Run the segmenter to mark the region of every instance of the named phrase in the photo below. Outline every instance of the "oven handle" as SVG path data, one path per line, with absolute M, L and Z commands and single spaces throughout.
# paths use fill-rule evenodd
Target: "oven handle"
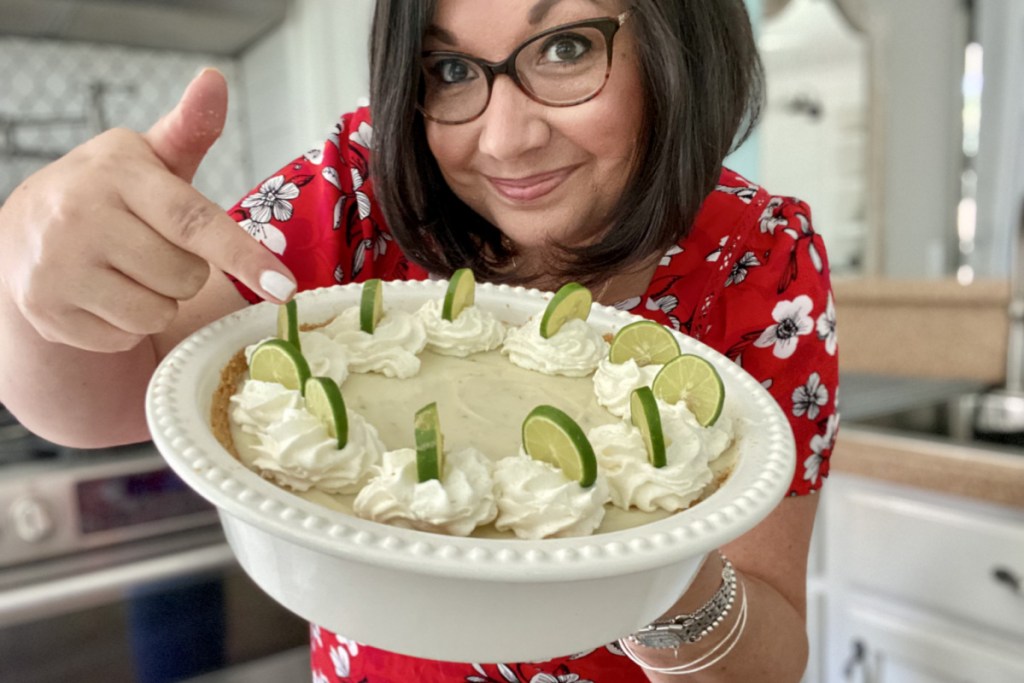
M 0 628 L 65 614 L 118 601 L 124 598 L 126 593 L 136 589 L 143 589 L 153 584 L 221 570 L 235 564 L 234 556 L 225 542 L 93 571 L 45 581 L 0 592 Z

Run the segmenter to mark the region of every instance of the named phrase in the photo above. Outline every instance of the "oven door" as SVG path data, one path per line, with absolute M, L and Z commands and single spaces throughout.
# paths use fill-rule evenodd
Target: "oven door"
M 166 683 L 183 680 L 308 645 L 308 624 L 279 606 L 252 583 L 235 562 L 218 526 L 210 526 L 7 569 L 0 573 L 0 680 L 22 683 L 52 683 L 56 681 L 135 681 L 139 683 Z

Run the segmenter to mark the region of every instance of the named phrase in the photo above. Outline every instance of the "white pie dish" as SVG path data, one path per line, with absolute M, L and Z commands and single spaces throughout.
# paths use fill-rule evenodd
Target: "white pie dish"
M 222 369 L 238 350 L 273 333 L 277 307 L 261 303 L 228 316 L 194 333 L 169 354 L 154 373 L 145 402 L 153 442 L 175 472 L 192 488 L 216 506 L 228 541 L 241 566 L 264 591 L 299 616 L 362 643 L 413 656 L 464 662 L 537 661 L 594 648 L 622 636 L 662 614 L 687 587 L 708 552 L 743 534 L 764 518 L 787 492 L 795 467 L 793 437 L 783 412 L 760 384 L 724 356 L 683 335 L 676 335 L 684 353 L 697 353 L 712 362 L 721 374 L 733 415 L 753 422 L 738 444 L 736 465 L 728 479 L 706 500 L 669 518 L 625 530 L 585 537 L 533 541 L 450 537 L 384 525 L 316 505 L 272 484 L 244 466 L 220 445 L 209 426 L 211 403 Z M 511 323 L 520 323 L 542 309 L 552 294 L 520 288 L 479 284 L 476 303 Z M 327 320 L 349 306 L 358 305 L 361 284 L 308 291 L 297 296 L 303 322 Z M 413 311 L 427 300 L 444 297 L 446 282 L 385 282 L 385 306 Z M 639 318 L 612 308 L 594 305 L 589 322 L 601 332 L 612 332 Z

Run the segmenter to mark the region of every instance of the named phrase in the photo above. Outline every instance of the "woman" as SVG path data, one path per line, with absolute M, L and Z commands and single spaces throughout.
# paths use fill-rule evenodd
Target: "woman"
M 597 298 L 682 330 L 727 354 L 765 384 L 789 416 L 798 446 L 798 469 L 790 494 L 761 525 L 711 556 L 665 618 L 691 615 L 701 627 L 687 643 L 654 626 L 594 650 L 545 663 L 468 665 L 424 661 L 386 653 L 313 627 L 313 668 L 316 681 L 663 681 L 685 674 L 695 681 L 798 681 L 806 664 L 805 605 L 806 558 L 817 498 L 836 429 L 836 349 L 827 262 L 804 203 L 774 196 L 721 167 L 723 158 L 759 111 L 760 68 L 742 0 L 433 0 L 378 0 L 372 47 L 373 123 L 365 109 L 344 117 L 327 143 L 279 171 L 225 216 L 187 184 L 222 125 L 227 93 L 220 75 L 205 71 L 190 86 L 178 107 L 145 134 L 109 131 L 28 179 L 0 210 L 1 399 L 26 425 L 52 440 L 88 447 L 147 439 L 141 399 L 155 363 L 189 332 L 253 300 L 286 301 L 297 289 L 371 278 L 421 278 L 470 265 L 481 279 L 552 288 L 569 279 L 588 283 Z M 69 410 L 50 411 L 53 395 L 62 395 Z

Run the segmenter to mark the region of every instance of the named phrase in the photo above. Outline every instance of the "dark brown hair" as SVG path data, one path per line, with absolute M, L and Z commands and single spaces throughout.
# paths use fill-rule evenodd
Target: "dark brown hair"
M 596 243 L 580 248 L 563 248 L 547 275 L 556 279 L 574 279 L 587 284 L 641 264 L 687 235 L 703 202 L 716 185 L 725 156 L 746 139 L 760 115 L 763 96 L 763 72 L 743 0 L 635 0 L 627 28 L 634 32 L 646 99 L 633 174 L 609 222 L 613 227 Z M 371 103 L 374 125 L 373 172 L 376 194 L 395 239 L 411 260 L 443 277 L 460 267 L 471 267 L 480 280 L 518 282 L 531 275 L 510 269 L 512 254 L 498 230 L 462 202 L 448 187 L 427 144 L 424 123 L 416 108 L 421 81 L 419 61 L 423 36 L 432 19 L 437 0 L 377 0 L 371 39 Z

